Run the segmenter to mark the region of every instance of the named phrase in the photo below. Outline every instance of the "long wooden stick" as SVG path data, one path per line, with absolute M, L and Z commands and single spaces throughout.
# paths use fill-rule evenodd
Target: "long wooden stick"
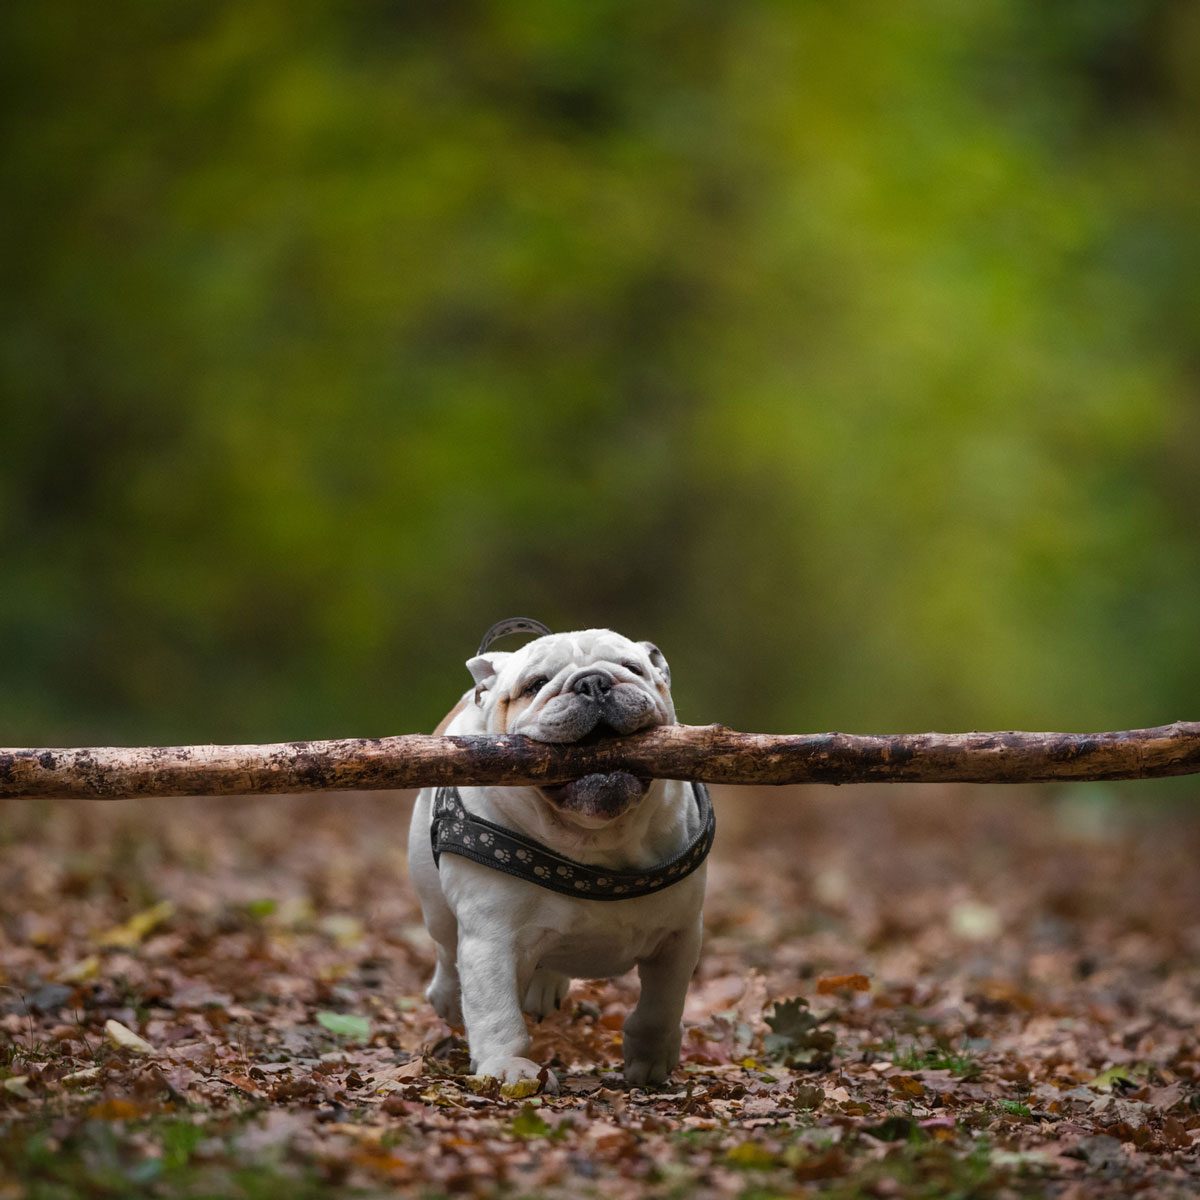
M 437 785 L 557 783 L 592 773 L 624 769 L 641 776 L 736 784 L 768 784 L 886 782 L 1003 782 L 1134 779 L 1200 773 L 1200 723 L 1177 723 L 1156 728 L 1087 734 L 1012 732 L 935 733 L 875 736 L 841 734 L 775 735 L 740 733 L 721 726 L 671 726 L 582 746 L 552 746 L 517 736 L 471 737 L 414 735 L 239 746 L 0 750 L 0 797 L 115 798 L 393 789 Z

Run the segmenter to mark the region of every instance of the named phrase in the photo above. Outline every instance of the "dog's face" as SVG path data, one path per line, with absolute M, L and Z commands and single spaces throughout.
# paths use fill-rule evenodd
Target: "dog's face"
M 634 642 L 607 629 L 545 635 L 514 652 L 489 651 L 466 662 L 476 684 L 475 702 L 482 708 L 488 733 L 518 734 L 549 743 L 579 743 L 675 722 L 667 662 L 656 646 L 648 642 Z M 584 777 L 569 784 L 537 789 L 561 815 L 592 828 L 615 820 L 643 797 L 651 781 L 620 771 Z

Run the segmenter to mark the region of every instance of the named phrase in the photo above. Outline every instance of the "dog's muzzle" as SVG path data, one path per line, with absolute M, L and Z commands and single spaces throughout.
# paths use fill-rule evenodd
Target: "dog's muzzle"
M 655 701 L 639 685 L 622 681 L 602 666 L 584 667 L 567 680 L 561 692 L 546 703 L 539 716 L 533 737 L 556 744 L 591 744 L 608 738 L 625 736 L 660 723 Z M 643 798 L 652 780 L 623 770 L 592 774 L 566 784 L 541 787 L 542 792 L 556 809 L 603 822 L 614 820 Z
M 547 702 L 538 717 L 535 736 L 540 740 L 558 743 L 579 742 L 599 727 L 601 735 L 627 735 L 657 722 L 658 718 L 655 702 L 639 685 L 620 681 L 604 668 L 591 667 L 582 670 L 567 681 L 561 692 Z

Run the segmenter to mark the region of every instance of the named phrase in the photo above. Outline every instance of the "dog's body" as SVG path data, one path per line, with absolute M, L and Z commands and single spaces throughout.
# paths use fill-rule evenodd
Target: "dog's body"
M 659 893 L 611 901 L 588 900 L 559 894 L 452 853 L 435 863 L 429 841 L 434 792 L 426 788 L 417 798 L 409 840 L 409 865 L 428 929 L 437 944 L 438 964 L 426 996 L 447 1023 L 466 1026 L 473 1070 L 509 1082 L 537 1078 L 542 1067 L 526 1058 L 530 1040 L 521 1012 L 540 1017 L 562 1004 L 571 977 L 608 978 L 638 966 L 642 995 L 624 1027 L 625 1075 L 630 1083 L 662 1082 L 679 1060 L 681 1015 L 687 986 L 700 951 L 704 866 Z M 548 742 L 574 742 L 600 731 L 621 734 L 675 721 L 666 663 L 658 649 L 603 629 L 543 636 L 513 653 L 487 652 L 467 662 L 476 683 L 438 730 L 452 734 L 520 734 Z M 460 789 L 468 812 L 525 835 L 577 862 L 618 870 L 647 868 L 675 857 L 696 837 L 702 820 L 689 785 L 676 781 L 649 781 L 619 772 L 553 788 L 491 786 Z

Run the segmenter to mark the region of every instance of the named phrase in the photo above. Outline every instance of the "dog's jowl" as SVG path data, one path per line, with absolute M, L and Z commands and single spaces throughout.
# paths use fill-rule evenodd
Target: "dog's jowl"
M 637 967 L 642 991 L 624 1026 L 624 1073 L 629 1084 L 661 1083 L 678 1063 L 683 1002 L 700 949 L 705 858 L 713 837 L 712 809 L 703 786 L 640 777 L 619 770 L 556 786 L 426 788 L 417 798 L 409 841 L 409 865 L 428 929 L 437 946 L 437 966 L 426 997 L 446 1022 L 466 1029 L 473 1070 L 508 1083 L 537 1078 L 544 1066 L 527 1058 L 530 1044 L 523 1012 L 540 1018 L 563 1003 L 571 978 L 605 978 Z M 514 652 L 492 651 L 487 637 L 481 652 L 466 663 L 475 682 L 438 730 L 453 734 L 519 734 L 545 742 L 568 743 L 626 734 L 675 720 L 667 663 L 657 647 L 603 629 L 540 636 Z M 500 633 L 542 629 L 534 623 L 504 622 Z

